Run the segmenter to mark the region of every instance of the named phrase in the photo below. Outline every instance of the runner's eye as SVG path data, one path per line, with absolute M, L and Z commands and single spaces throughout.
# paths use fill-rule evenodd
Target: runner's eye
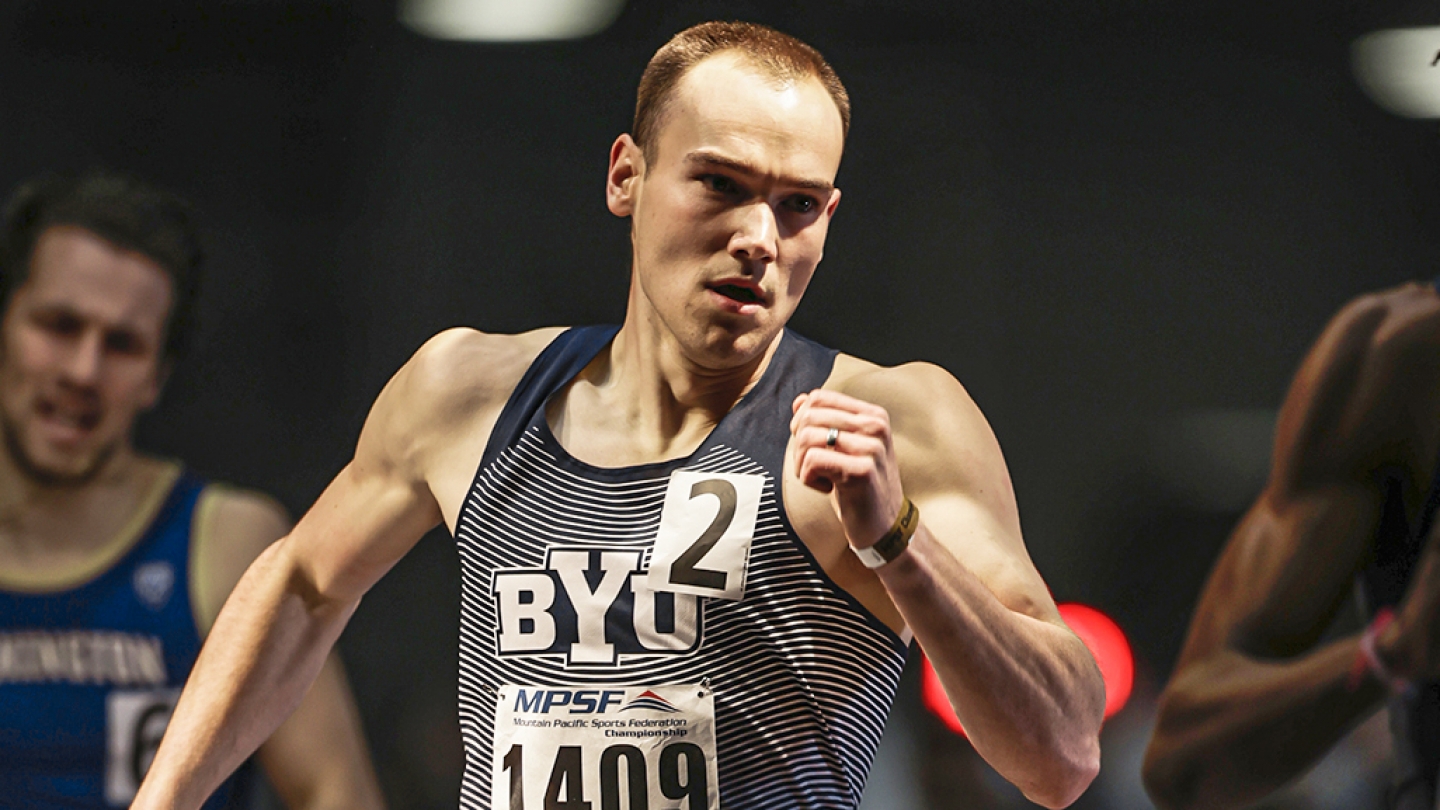
M 143 354 L 146 347 L 143 339 L 138 335 L 132 332 L 123 330 L 108 332 L 105 336 L 105 345 L 106 349 L 117 354 L 128 355 L 138 355 Z
M 805 214 L 813 213 L 819 206 L 819 202 L 815 197 L 801 194 L 788 198 L 785 203 L 786 207 L 795 212 Z
M 34 315 L 33 322 L 42 329 L 56 336 L 72 336 L 77 334 L 82 330 L 84 325 L 82 320 L 71 313 L 60 311 L 42 311 Z
M 715 174 L 701 175 L 700 181 L 711 191 L 719 194 L 728 195 L 738 194 L 740 190 L 739 186 L 730 178 L 723 175 Z

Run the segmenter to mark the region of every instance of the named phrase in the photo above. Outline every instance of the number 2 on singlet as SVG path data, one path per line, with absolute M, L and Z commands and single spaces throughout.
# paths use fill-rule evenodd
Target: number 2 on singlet
M 672 474 L 667 490 L 650 564 L 647 584 L 651 589 L 733 600 L 743 598 L 750 546 L 754 533 L 765 476 L 758 474 L 708 473 L 680 470 Z

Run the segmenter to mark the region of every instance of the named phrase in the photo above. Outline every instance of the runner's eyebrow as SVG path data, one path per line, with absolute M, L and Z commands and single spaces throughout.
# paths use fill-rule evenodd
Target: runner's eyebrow
M 711 167 L 728 169 L 733 172 L 749 176 L 757 176 L 765 174 L 751 164 L 707 150 L 698 150 L 686 156 L 686 163 L 699 168 Z M 834 184 L 823 180 L 779 175 L 778 179 L 782 185 L 813 191 L 823 196 L 834 190 Z

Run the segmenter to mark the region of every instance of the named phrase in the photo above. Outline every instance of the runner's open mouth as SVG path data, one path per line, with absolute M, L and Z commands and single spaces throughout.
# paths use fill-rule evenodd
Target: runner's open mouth
M 37 411 L 42 418 L 54 422 L 64 424 L 77 430 L 88 431 L 97 426 L 100 420 L 100 413 L 90 409 L 70 409 L 62 408 L 56 403 L 46 400 L 41 400 L 37 405 Z
M 711 289 L 731 299 L 744 303 L 761 303 L 762 299 L 755 290 L 744 286 L 728 284 L 714 285 Z

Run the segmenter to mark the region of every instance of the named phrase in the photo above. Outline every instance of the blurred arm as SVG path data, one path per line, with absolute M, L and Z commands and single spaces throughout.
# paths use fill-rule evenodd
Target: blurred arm
M 195 808 L 296 709 L 325 663 L 330 650 L 364 593 L 440 519 L 440 509 L 425 479 L 425 449 L 434 446 L 426 432 L 447 423 L 436 415 L 433 401 L 448 401 L 436 387 L 452 377 L 431 341 L 390 381 L 373 406 L 352 459 L 288 535 L 265 549 L 243 575 L 219 615 L 186 686 L 154 762 L 132 807 L 137 808 Z M 344 691 L 337 691 L 338 671 L 332 664 L 306 712 L 311 717 L 318 713 L 347 729 L 344 734 L 355 740 L 354 712 Z M 296 738 L 286 733 L 261 758 L 268 762 L 293 755 Z M 304 791 L 282 770 L 277 787 L 290 799 Z M 364 758 L 343 746 L 330 754 L 347 763 Z M 313 784 L 315 800 L 329 798 L 329 781 Z M 305 725 L 301 734 L 318 738 L 320 729 Z M 367 767 L 353 777 L 363 781 L 371 778 Z
M 1398 482 L 1413 505 L 1433 474 L 1440 409 L 1440 352 L 1436 351 L 1437 300 L 1430 288 L 1413 285 L 1353 301 L 1334 318 L 1301 366 L 1279 414 L 1272 474 L 1263 493 L 1237 526 L 1205 586 L 1172 680 L 1161 697 L 1158 721 L 1142 770 L 1148 790 L 1163 808 L 1227 807 L 1255 801 L 1301 774 L 1384 699 L 1384 687 L 1368 677 L 1353 691 L 1347 682 L 1358 651 L 1358 635 L 1316 647 L 1370 555 L 1389 482 Z
M 383 810 L 385 803 L 371 761 L 360 720 L 339 656 L 331 653 L 296 710 L 259 749 L 258 756 L 267 776 L 286 806 L 292 810 Z
M 385 806 L 371 763 L 357 710 L 337 654 L 333 651 L 293 715 L 289 717 L 259 749 L 259 757 L 268 777 L 287 807 L 298 810 L 344 809 L 379 810 Z M 197 509 L 193 576 L 196 617 L 202 634 L 208 634 L 224 601 L 251 562 L 268 546 L 292 527 L 280 504 L 254 493 L 213 485 L 206 490 Z

